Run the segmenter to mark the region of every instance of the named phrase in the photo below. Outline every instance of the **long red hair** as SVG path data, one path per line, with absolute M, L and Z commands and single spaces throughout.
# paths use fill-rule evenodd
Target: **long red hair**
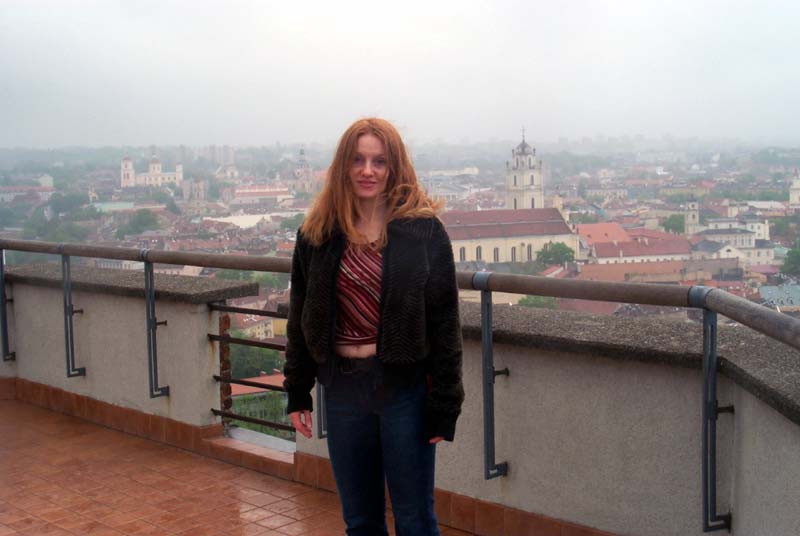
M 352 243 L 363 243 L 365 238 L 355 229 L 358 216 L 358 207 L 349 176 L 359 138 L 366 134 L 375 135 L 383 144 L 388 167 L 386 188 L 383 194 L 386 207 L 386 216 L 378 247 L 386 245 L 386 226 L 390 221 L 401 218 L 420 217 L 434 217 L 441 208 L 443 203 L 429 198 L 420 185 L 404 144 L 396 128 L 386 120 L 378 118 L 365 118 L 355 121 L 342 135 L 329 169 L 324 187 L 315 201 L 301 227 L 302 234 L 314 245 L 319 245 L 330 237 L 335 227 L 339 228 Z

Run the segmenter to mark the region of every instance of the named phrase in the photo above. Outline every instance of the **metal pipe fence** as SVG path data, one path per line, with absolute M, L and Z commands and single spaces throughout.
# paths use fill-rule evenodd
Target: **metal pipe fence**
M 509 375 L 511 371 L 494 369 L 492 349 L 491 292 L 500 292 L 587 300 L 702 309 L 704 313 L 704 335 L 701 462 L 703 532 L 732 528 L 731 513 L 716 513 L 716 422 L 720 413 L 733 413 L 733 407 L 719 407 L 716 395 L 717 361 L 717 313 L 796 349 L 800 349 L 800 321 L 788 316 L 718 289 L 699 286 L 688 287 L 676 285 L 572 280 L 488 272 L 458 271 L 457 276 L 459 289 L 481 291 L 484 399 L 484 434 L 485 458 L 484 477 L 488 479 L 507 475 L 510 469 L 508 462 L 495 462 L 494 427 L 494 385 L 497 376 Z M 144 262 L 148 328 L 148 348 L 151 396 L 169 396 L 169 387 L 158 387 L 155 335 L 159 323 L 155 317 L 155 284 L 152 272 L 152 263 L 200 266 L 213 268 L 286 273 L 291 272 L 291 259 L 285 258 L 156 250 L 21 240 L 0 239 L 0 252 L 10 250 L 57 255 L 62 258 L 65 299 L 65 329 L 68 376 L 75 375 L 74 351 L 70 351 L 72 342 L 71 317 L 77 311 L 72 308 L 69 257 L 87 257 Z M 0 331 L 4 360 L 15 359 L 15 355 L 8 347 L 6 306 L 12 301 L 5 297 L 5 266 L 0 262 Z M 222 333 L 207 336 L 221 345 L 239 344 L 284 350 L 282 345 L 235 338 Z M 224 410 L 211 410 L 218 416 L 289 430 L 289 426 L 232 413 L 223 406 Z M 211 309 L 227 313 L 258 314 L 281 317 L 285 315 L 218 304 L 209 304 Z M 224 384 L 250 385 L 257 382 L 231 379 L 229 372 L 213 378 Z M 264 389 L 281 390 L 263 385 Z

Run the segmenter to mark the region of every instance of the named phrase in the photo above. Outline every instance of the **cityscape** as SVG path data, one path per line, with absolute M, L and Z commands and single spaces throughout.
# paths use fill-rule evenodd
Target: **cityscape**
M 706 534 L 797 536 L 800 530 L 800 163 L 797 2 L 516 2 L 256 2 L 80 2 L 7 0 L 0 9 L 0 488 L 0 536 L 340 536 L 346 532 L 351 487 L 387 519 L 385 534 L 404 534 L 401 518 L 418 516 L 391 487 L 407 475 L 427 481 L 417 497 L 433 534 L 445 536 L 699 536 Z M 398 135 L 451 243 L 456 282 L 439 222 L 398 222 L 381 236 L 379 197 L 396 153 Z M 326 229 L 312 211 L 333 167 L 348 174 L 366 247 L 347 248 L 339 236 L 317 248 L 315 234 L 297 234 L 304 221 Z M 414 389 L 413 427 L 395 426 L 388 406 L 406 395 Z M 370 388 L 369 424 L 342 428 L 363 388 Z M 387 119 L 391 136 L 377 129 L 342 135 L 345 126 L 367 118 Z M 425 448 L 424 472 L 402 466 Z M 369 494 L 352 483 L 378 474 Z M 344 313 L 363 315 L 363 327 Z

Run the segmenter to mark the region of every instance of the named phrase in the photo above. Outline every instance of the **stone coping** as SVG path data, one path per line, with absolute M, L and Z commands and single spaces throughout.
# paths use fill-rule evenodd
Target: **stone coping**
M 572 312 L 504 305 L 493 305 L 493 341 L 497 343 L 606 357 L 621 360 L 632 360 L 701 369 L 703 352 L 703 333 L 702 322 L 673 320 L 656 316 L 640 317 L 601 316 Z M 718 342 L 719 372 L 800 426 L 800 351 L 739 324 L 727 325 L 719 315 Z M 464 337 L 473 340 L 481 339 L 480 304 L 461 302 L 460 309 Z
M 258 294 L 258 284 L 254 282 L 231 281 L 197 277 L 161 274 L 154 274 L 155 280 L 156 299 L 197 304 L 223 301 L 229 299 Z M 141 298 L 145 296 L 143 270 L 127 270 L 103 268 L 91 268 L 75 266 L 70 269 L 73 290 Z M 61 266 L 53 264 L 35 264 L 29 265 L 9 266 L 5 279 L 10 283 L 63 288 Z

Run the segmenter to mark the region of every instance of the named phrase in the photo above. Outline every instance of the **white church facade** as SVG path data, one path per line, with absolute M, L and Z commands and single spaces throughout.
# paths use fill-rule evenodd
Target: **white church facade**
M 169 183 L 181 185 L 183 178 L 183 166 L 177 163 L 175 172 L 163 172 L 160 160 L 154 156 L 150 160 L 147 173 L 136 173 L 131 159 L 127 156 L 122 159 L 120 175 L 120 184 L 122 188 L 127 188 L 145 186 L 154 186 L 159 187 Z

